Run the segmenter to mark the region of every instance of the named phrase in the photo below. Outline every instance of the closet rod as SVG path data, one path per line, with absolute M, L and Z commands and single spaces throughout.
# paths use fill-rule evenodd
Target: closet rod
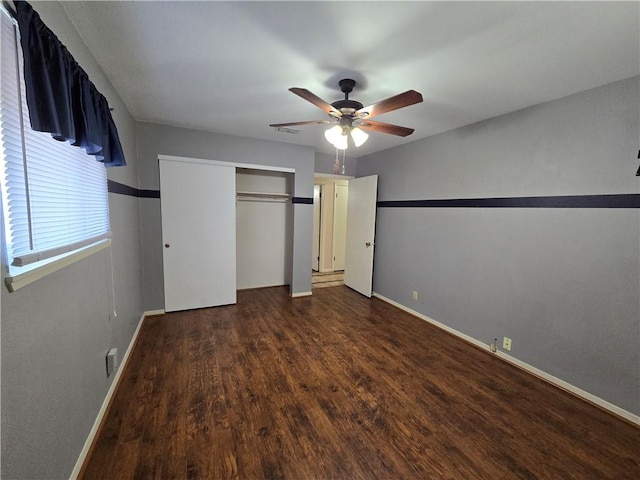
M 288 199 L 292 197 L 291 194 L 279 193 L 255 192 L 236 192 L 236 198 L 244 197 L 255 198 L 265 198 L 284 199 Z

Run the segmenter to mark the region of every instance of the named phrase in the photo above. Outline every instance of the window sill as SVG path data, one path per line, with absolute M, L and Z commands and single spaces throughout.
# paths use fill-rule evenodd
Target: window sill
M 46 276 L 104 249 L 111 245 L 111 239 L 105 239 L 95 244 L 69 254 L 50 262 L 45 265 L 38 267 L 26 272 L 11 276 L 5 277 L 5 284 L 10 292 L 14 292 Z

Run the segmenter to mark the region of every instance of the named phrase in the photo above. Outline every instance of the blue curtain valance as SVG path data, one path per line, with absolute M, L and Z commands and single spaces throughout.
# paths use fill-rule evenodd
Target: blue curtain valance
M 107 166 L 124 166 L 125 162 L 123 151 L 107 100 L 96 88 L 86 73 L 56 36 L 44 23 L 28 2 L 15 1 L 24 60 L 24 72 L 27 102 L 31 123 L 31 127 L 35 130 L 50 133 L 54 139 L 61 141 L 70 141 L 72 145 L 84 148 L 88 154 L 93 156 Z

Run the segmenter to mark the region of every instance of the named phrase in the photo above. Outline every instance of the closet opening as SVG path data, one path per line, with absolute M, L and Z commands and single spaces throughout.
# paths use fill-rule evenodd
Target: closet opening
M 238 290 L 275 286 L 291 285 L 293 255 L 293 215 L 292 196 L 294 180 L 294 173 L 260 170 L 248 168 L 236 168 L 236 286 Z

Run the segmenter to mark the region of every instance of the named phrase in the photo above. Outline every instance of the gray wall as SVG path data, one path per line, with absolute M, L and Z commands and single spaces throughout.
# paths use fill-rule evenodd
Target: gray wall
M 319 173 L 335 175 L 333 168 L 336 156 L 335 154 L 328 154 L 320 152 L 315 152 L 315 165 L 314 172 Z M 345 176 L 350 176 L 352 177 L 356 175 L 357 167 L 357 159 L 352 157 L 346 156 L 344 161 L 345 169 Z M 342 165 L 342 152 L 339 155 L 339 161 L 341 167 Z
M 295 168 L 294 196 L 313 198 L 313 188 L 314 152 L 312 148 L 276 142 L 260 140 L 141 122 L 136 122 L 136 129 L 140 167 L 140 189 L 159 190 L 158 154 L 171 155 L 228 162 Z M 144 288 L 144 310 L 164 309 L 160 199 L 141 199 Z M 294 204 L 293 262 L 292 293 L 311 292 L 311 280 L 310 259 L 312 255 L 312 222 L 313 204 Z
M 2 478 L 21 479 L 42 478 L 53 479 L 69 477 L 108 390 L 112 378 L 106 379 L 105 356 L 110 347 L 118 347 L 121 356 L 129 343 L 142 312 L 142 280 L 138 198 L 109 194 L 114 273 L 116 277 L 115 302 L 117 317 L 112 316 L 110 260 L 110 249 L 104 250 L 33 283 L 14 293 L 9 293 L 3 285 L 1 289 L 1 366 Z M 109 178 L 137 188 L 137 167 L 134 123 L 115 91 L 67 18 L 60 4 L 56 2 L 31 2 L 47 24 L 68 48 L 115 110 L 114 115 L 129 166 L 107 170 Z
M 377 219 L 374 291 L 487 344 L 506 335 L 514 340 L 511 355 L 635 414 L 640 415 L 640 222 L 638 209 L 409 208 L 380 208 Z M 430 199 L 639 193 L 639 179 L 635 176 L 640 128 L 639 112 L 640 94 L 638 76 L 361 158 L 358 162 L 357 176 L 379 174 L 379 200 Z M 412 300 L 412 290 L 419 291 L 419 301 Z

